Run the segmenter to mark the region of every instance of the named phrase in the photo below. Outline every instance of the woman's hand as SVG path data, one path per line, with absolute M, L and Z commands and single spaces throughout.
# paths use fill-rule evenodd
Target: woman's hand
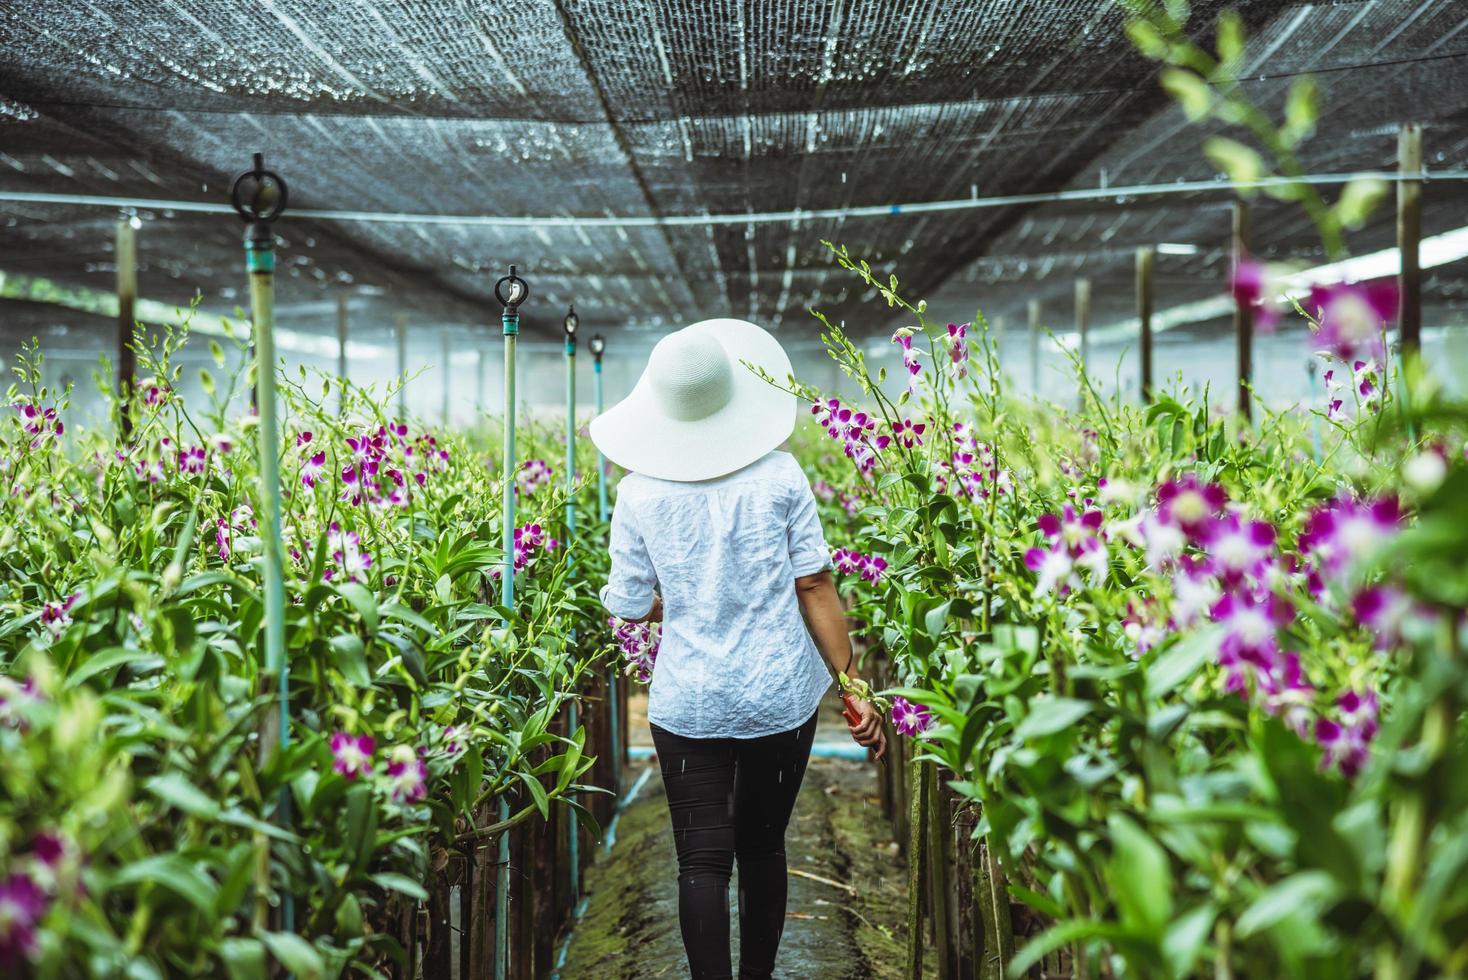
M 661 623 L 663 619 L 663 609 L 660 594 L 654 593 L 652 606 L 648 614 L 638 619 L 629 621 L 640 624 L 647 623 Z
M 881 759 L 885 753 L 886 738 L 882 715 L 871 702 L 847 695 L 843 697 L 846 708 L 845 714 L 852 737 L 858 744 L 870 748 L 875 748 L 875 759 Z

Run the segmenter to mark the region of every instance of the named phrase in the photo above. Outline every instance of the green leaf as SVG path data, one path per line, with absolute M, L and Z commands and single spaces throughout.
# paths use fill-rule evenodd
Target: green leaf
M 1210 933 L 1218 910 L 1210 903 L 1206 903 L 1185 913 L 1169 924 L 1162 942 L 1162 953 L 1173 976 L 1181 978 L 1196 975 L 1193 967 Z
M 1006 973 L 1010 980 L 1019 980 L 1027 974 L 1029 969 L 1051 952 L 1064 946 L 1091 939 L 1116 939 L 1125 935 L 1121 927 L 1113 923 L 1093 920 L 1070 920 L 1058 923 L 1023 946 L 1008 965 Z
M 1207 83 L 1199 76 L 1193 72 L 1177 68 L 1168 68 L 1161 72 L 1159 79 L 1162 86 L 1176 101 L 1190 120 L 1196 122 L 1207 117 L 1213 102 L 1213 95 Z
M 530 774 L 523 772 L 519 774 L 522 780 L 529 790 L 536 806 L 543 818 L 548 818 L 549 814 L 548 798 L 545 790 L 538 778 Z
M 377 632 L 379 620 L 379 612 L 375 596 L 361 583 L 349 582 L 337 587 L 336 591 L 349 603 L 362 619 L 369 633 Z
M 257 939 L 246 937 L 227 937 L 220 942 L 219 953 L 226 969 L 229 980 L 266 980 L 267 974 L 266 950 L 263 944 Z
M 1372 213 L 1386 196 L 1389 188 L 1385 181 L 1374 178 L 1356 178 L 1347 183 L 1343 188 L 1334 209 L 1339 220 L 1344 227 L 1353 230 L 1358 229 L 1364 225 Z
M 1219 16 L 1217 30 L 1217 48 L 1219 61 L 1226 65 L 1237 62 L 1243 55 L 1246 41 L 1243 22 L 1235 11 L 1226 10 Z
M 1157 656 L 1148 667 L 1146 671 L 1147 697 L 1154 700 L 1160 700 L 1193 677 L 1202 666 L 1214 658 L 1221 638 L 1221 630 L 1214 625 L 1186 637 Z
M 149 651 L 115 646 L 106 648 L 95 654 L 68 675 L 65 680 L 65 687 L 69 689 L 74 688 L 91 678 L 126 663 L 149 660 L 162 662 L 157 655 Z
M 353 634 L 342 634 L 331 638 L 329 644 L 334 654 L 336 667 L 351 683 L 360 688 L 371 687 L 372 679 L 365 659 L 365 647 L 361 638 Z
M 1287 98 L 1285 109 L 1285 123 L 1280 132 L 1281 139 L 1289 146 L 1294 146 L 1313 133 L 1318 116 L 1318 87 L 1314 79 L 1308 76 L 1299 77 L 1291 86 Z
M 325 966 L 320 954 L 312 944 L 300 936 L 292 933 L 276 933 L 260 931 L 256 934 L 264 943 L 274 957 L 290 972 L 302 980 L 320 980 L 324 973 Z
M 1016 735 L 1022 739 L 1034 739 L 1054 734 L 1069 727 L 1091 712 L 1095 706 L 1093 702 L 1063 697 L 1046 697 L 1032 700 L 1030 713 L 1016 727 Z
M 204 819 L 211 819 L 217 817 L 220 809 L 218 803 L 187 780 L 185 776 L 178 772 L 170 772 L 163 775 L 153 777 L 144 782 L 144 788 L 170 805 L 190 815 Z
M 1287 916 L 1303 909 L 1319 909 L 1337 890 L 1330 875 L 1322 871 L 1311 870 L 1297 873 L 1273 885 L 1262 893 L 1237 920 L 1236 933 L 1241 938 L 1246 938 L 1263 929 L 1267 929 Z
M 114 875 L 111 882 L 113 887 L 137 885 L 148 883 L 162 886 L 193 905 L 206 915 L 211 913 L 218 891 L 216 882 L 179 854 L 162 854 L 143 859 L 125 866 Z
M 1235 140 L 1218 136 L 1211 136 L 1205 141 L 1203 147 L 1204 152 L 1217 168 L 1226 174 L 1229 180 L 1238 184 L 1247 184 L 1260 180 L 1265 172 L 1265 165 L 1259 154 L 1251 148 Z
M 376 884 L 385 889 L 403 894 L 420 901 L 427 901 L 428 893 L 421 883 L 403 874 L 392 872 L 382 872 L 371 875 L 371 880 Z
M 1120 813 L 1113 813 L 1107 822 L 1114 849 L 1107 870 L 1123 924 L 1132 929 L 1156 936 L 1160 935 L 1171 919 L 1173 908 L 1173 880 L 1171 863 L 1165 850 L 1137 823 Z

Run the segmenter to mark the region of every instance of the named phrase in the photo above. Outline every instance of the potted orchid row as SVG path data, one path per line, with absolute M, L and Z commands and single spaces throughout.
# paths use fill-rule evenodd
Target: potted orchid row
M 1009 963 L 1012 976 L 1064 948 L 1077 975 L 1403 976 L 1468 969 L 1468 833 L 1460 772 L 1468 762 L 1463 709 L 1468 705 L 1468 512 L 1467 411 L 1442 400 L 1413 364 L 1389 363 L 1382 324 L 1342 334 L 1343 312 L 1368 308 L 1353 285 L 1319 292 L 1308 305 L 1310 342 L 1334 360 L 1373 360 L 1367 397 L 1270 413 L 1253 429 L 1211 407 L 1206 394 L 1173 387 L 1144 405 L 1099 396 L 1077 364 L 1086 404 L 1079 412 L 1013 398 L 984 322 L 939 325 L 843 248 L 835 259 L 914 321 L 892 338 L 907 386 L 896 390 L 836 324 L 824 323 L 828 351 L 867 397 L 856 406 L 797 384 L 817 426 L 803 448 L 856 613 L 900 677 L 889 691 L 892 723 L 978 812 L 977 832 L 1008 870 L 1008 895 L 1049 925 Z
M 499 464 L 479 437 L 424 430 L 384 411 L 394 395 L 307 376 L 283 377 L 283 545 L 287 589 L 288 741 L 279 740 L 279 697 L 263 680 L 261 570 L 254 416 L 229 410 L 248 378 L 223 370 L 225 352 L 211 341 L 219 371 L 203 374 L 204 404 L 187 405 L 176 392 L 187 324 L 153 344 L 138 336 L 139 375 L 127 441 L 65 430 L 69 393 L 40 386 L 40 351 L 23 352 L 0 435 L 0 527 L 0 973 L 43 976 L 265 976 L 272 960 L 301 978 L 374 971 L 409 958 L 385 924 L 422 898 L 433 854 L 476 841 L 575 801 L 589 766 L 584 730 L 557 724 L 597 657 L 591 639 L 601 622 L 590 593 L 570 571 L 563 522 L 567 493 L 542 460 L 564 456 L 554 437 L 533 427 L 521 439 L 530 456 L 520 470 L 514 555 L 501 554 Z M 508 557 L 519 579 L 515 608 L 500 607 L 498 581 Z M 576 564 L 594 574 L 599 549 L 587 548 Z

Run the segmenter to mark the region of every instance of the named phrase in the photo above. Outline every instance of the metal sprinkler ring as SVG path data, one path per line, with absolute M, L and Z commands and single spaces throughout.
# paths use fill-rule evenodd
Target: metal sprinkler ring
M 528 298 L 529 292 L 528 284 L 516 274 L 516 267 L 511 265 L 507 276 L 501 278 L 495 285 L 494 294 L 503 307 L 506 314 L 513 314 L 517 312 L 519 306 Z
M 285 209 L 288 199 L 288 188 L 285 181 L 275 172 L 264 168 L 263 154 L 258 152 L 253 155 L 253 169 L 241 173 L 235 178 L 231 190 L 231 204 L 244 222 L 255 224 L 268 224 L 276 220 Z

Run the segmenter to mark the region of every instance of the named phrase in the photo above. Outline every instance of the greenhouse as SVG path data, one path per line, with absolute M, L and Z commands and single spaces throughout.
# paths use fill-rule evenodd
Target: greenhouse
M 1452 0 L 772 0 L 768 2 L 32 0 L 0 5 L 0 357 L 7 375 L 0 461 L 0 976 L 632 980 L 636 978 L 1415 978 L 1468 977 L 1468 5 Z

